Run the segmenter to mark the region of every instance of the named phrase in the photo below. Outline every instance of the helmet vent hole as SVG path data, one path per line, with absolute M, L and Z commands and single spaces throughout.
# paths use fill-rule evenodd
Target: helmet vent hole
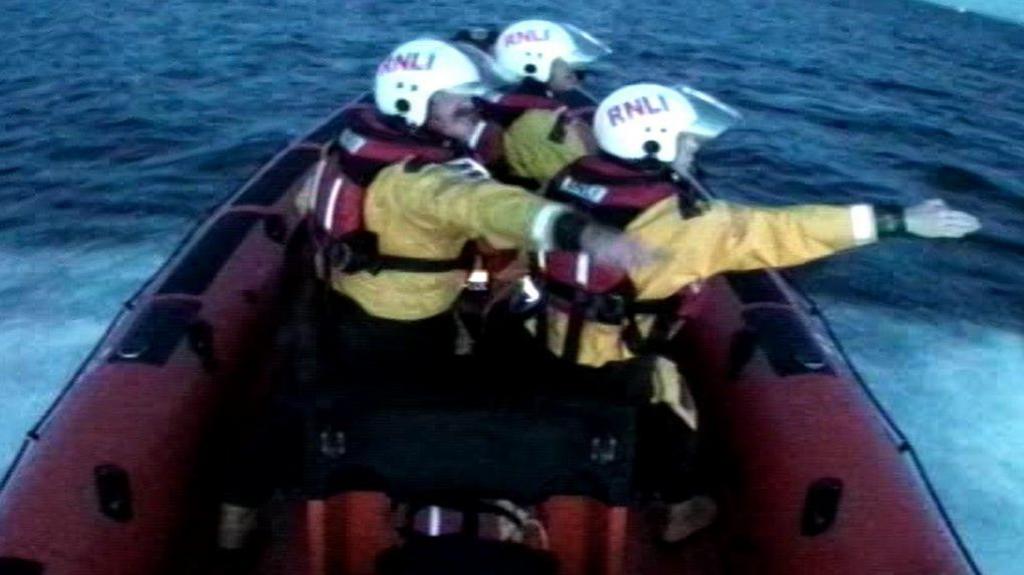
M 404 99 L 400 99 L 396 101 L 395 106 L 398 111 L 402 113 L 405 113 L 409 111 L 411 106 L 408 100 Z
M 648 126 L 645 130 L 646 133 L 650 133 L 651 132 L 651 128 L 649 127 Z
M 410 86 L 410 90 L 414 92 L 418 90 L 418 85 L 414 85 L 416 84 Z
M 667 133 L 667 128 L 662 128 L 661 131 L 663 133 Z M 415 86 L 413 89 L 415 90 Z
M 533 64 L 528 64 L 524 66 L 525 73 L 532 74 L 537 72 L 537 67 Z
M 396 88 L 400 89 L 404 88 L 404 84 L 403 82 L 399 82 L 396 84 Z
M 643 145 L 643 149 L 645 153 L 652 156 L 657 154 L 660 151 L 661 147 L 659 143 L 653 140 L 647 140 Z

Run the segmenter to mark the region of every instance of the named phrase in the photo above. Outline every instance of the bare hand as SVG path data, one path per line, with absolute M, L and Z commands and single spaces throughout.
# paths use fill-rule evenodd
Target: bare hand
M 932 199 L 904 209 L 904 216 L 907 232 L 913 235 L 926 238 L 959 238 L 979 230 L 981 225 L 978 219 L 970 214 L 949 208 L 942 199 Z
M 613 267 L 622 270 L 634 269 L 652 264 L 663 258 L 661 253 L 657 250 L 648 247 L 619 231 L 609 227 L 592 224 L 586 227 L 581 235 L 580 240 L 582 251 L 590 255 L 596 263 Z

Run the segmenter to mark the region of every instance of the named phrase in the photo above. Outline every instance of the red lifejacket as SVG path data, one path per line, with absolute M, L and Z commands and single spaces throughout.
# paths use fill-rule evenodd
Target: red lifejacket
M 365 229 L 364 205 L 367 188 L 382 169 L 405 160 L 423 163 L 443 163 L 470 156 L 463 148 L 447 140 L 416 135 L 390 124 L 370 105 L 359 105 L 345 112 L 341 134 L 323 148 L 310 183 L 315 188 L 315 202 L 311 220 L 312 234 L 317 248 L 334 265 L 347 272 L 368 271 L 376 272 L 387 269 L 436 273 L 471 267 L 473 259 L 466 254 L 454 260 L 429 260 L 394 256 L 378 253 L 376 235 Z
M 536 254 L 535 264 L 548 298 L 548 305 L 568 313 L 569 319 L 563 358 L 574 361 L 578 353 L 580 333 L 585 320 L 626 327 L 626 342 L 638 353 L 645 347 L 634 320 L 636 314 L 653 314 L 658 318 L 649 339 L 659 338 L 674 323 L 682 298 L 678 296 L 657 300 L 636 301 L 636 290 L 626 272 L 591 262 L 589 256 L 580 252 L 550 251 Z M 546 192 L 548 198 L 571 206 L 602 224 L 625 230 L 635 218 L 652 206 L 670 197 L 679 197 L 683 219 L 699 215 L 694 193 L 686 182 L 671 171 L 663 169 L 646 170 L 600 156 L 587 156 L 571 164 L 549 183 Z M 546 325 L 538 328 L 539 335 L 546 338 Z M 547 314 L 541 313 L 542 322 Z
M 531 110 L 555 110 L 566 106 L 557 100 L 543 96 L 534 95 L 511 92 L 512 93 L 498 93 L 482 101 L 480 105 L 485 117 L 507 128 L 525 112 Z
M 531 110 L 554 110 L 566 108 L 565 120 L 578 119 L 589 123 L 597 107 L 592 98 L 581 91 L 571 91 L 563 93 L 555 93 L 547 89 L 545 84 L 530 78 L 507 92 L 497 93 L 481 102 L 481 107 L 485 117 L 507 128 L 525 112 Z

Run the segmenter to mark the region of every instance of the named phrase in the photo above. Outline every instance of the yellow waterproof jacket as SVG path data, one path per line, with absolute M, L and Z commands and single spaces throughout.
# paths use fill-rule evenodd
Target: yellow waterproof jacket
M 538 215 L 544 207 L 556 205 L 517 188 L 498 183 L 481 172 L 474 172 L 446 165 L 415 167 L 407 161 L 382 170 L 367 189 L 364 210 L 365 228 L 377 235 L 380 254 L 421 259 L 448 260 L 458 257 L 468 240 L 484 238 L 492 245 L 504 248 L 527 247 Z M 332 269 L 331 283 L 335 290 L 352 298 L 373 316 L 398 320 L 420 320 L 439 314 L 450 308 L 463 288 L 467 273 L 459 270 L 441 273 L 408 272 L 385 270 L 375 274 L 368 272 L 345 274 Z
M 741 206 L 718 201 L 711 203 L 702 215 L 688 219 L 681 218 L 677 198 L 671 196 L 648 208 L 627 226 L 627 233 L 647 246 L 655 246 L 664 251 L 666 259 L 654 265 L 629 272 L 630 278 L 636 288 L 638 300 L 655 300 L 672 296 L 688 285 L 720 273 L 797 265 L 876 240 L 872 209 L 866 205 L 841 207 L 818 205 L 807 205 L 783 208 L 760 208 Z M 623 340 L 623 327 L 586 321 L 581 332 L 578 363 L 593 366 L 634 357 Z M 561 355 L 566 335 L 567 317 L 562 311 L 548 308 L 548 342 L 552 352 Z M 654 317 L 640 318 L 641 330 L 647 332 Z
M 505 159 L 513 174 L 519 177 L 526 178 L 545 184 L 564 168 L 589 152 L 589 130 L 583 122 L 563 119 L 566 108 L 556 110 L 527 110 L 506 129 L 503 138 Z

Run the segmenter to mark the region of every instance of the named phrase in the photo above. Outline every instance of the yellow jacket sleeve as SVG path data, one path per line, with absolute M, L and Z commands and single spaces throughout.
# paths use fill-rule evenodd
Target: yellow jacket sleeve
M 525 247 L 529 243 L 532 224 L 541 210 L 550 203 L 517 187 L 501 184 L 489 178 L 484 170 L 467 163 L 452 165 L 429 165 L 416 170 L 404 163 L 384 169 L 375 179 L 368 194 L 366 212 L 368 227 L 382 237 L 400 237 L 416 231 L 421 232 L 423 242 L 429 243 L 433 236 L 466 239 L 485 238 L 496 247 Z M 392 251 L 382 244 L 382 252 L 397 255 L 411 255 Z M 413 227 L 413 229 L 381 229 L 390 226 Z
M 587 154 L 585 125 L 576 122 L 564 124 L 562 137 L 555 136 L 556 126 L 564 109 L 559 111 L 547 110 L 530 110 L 524 113 L 509 126 L 504 135 L 504 147 L 506 160 L 514 175 L 534 180 L 543 184 L 552 178 L 565 167 Z
M 649 209 L 632 223 L 628 229 L 629 233 L 647 245 L 658 246 L 666 252 L 667 261 L 631 273 L 641 299 L 655 299 L 671 295 L 690 283 L 724 272 L 793 266 L 830 255 L 836 252 L 875 241 L 873 220 L 863 221 L 865 217 L 871 218 L 868 206 L 838 206 L 809 205 L 781 208 L 746 207 L 720 202 L 712 202 L 704 214 L 690 219 L 681 219 L 676 198 L 669 198 Z

